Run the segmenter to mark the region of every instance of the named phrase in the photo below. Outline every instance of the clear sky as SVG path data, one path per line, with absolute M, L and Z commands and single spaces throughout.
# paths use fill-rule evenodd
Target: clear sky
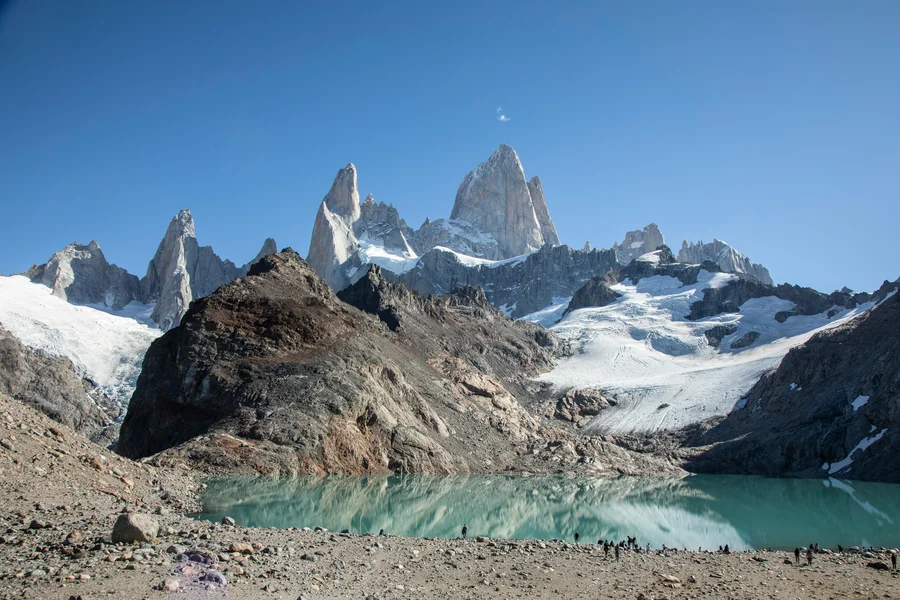
M 0 273 L 19 272 L 74 240 L 98 239 L 109 260 L 142 276 L 171 218 L 182 207 L 194 213 L 199 241 L 240 264 L 253 257 L 267 235 L 306 254 L 315 213 L 337 170 L 352 161 L 358 167 L 360 192 L 394 204 L 414 228 L 427 216 L 448 218 L 459 181 L 502 142 L 516 147 L 529 177 L 538 174 L 563 243 L 607 247 L 629 230 L 657 221 L 676 253 L 682 239 L 724 239 L 771 270 L 773 278 L 829 291 L 843 285 L 868 290 L 900 274 L 900 1 L 836 1 L 656 2 L 381 2 L 13 0 L 0 7 Z

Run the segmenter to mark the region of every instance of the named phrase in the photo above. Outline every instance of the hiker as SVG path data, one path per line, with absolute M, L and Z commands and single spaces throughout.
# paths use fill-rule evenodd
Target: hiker
M 617 545 L 615 549 L 615 554 L 616 562 L 619 562 L 620 560 L 621 546 Z
M 837 547 L 839 553 L 843 553 L 843 548 L 839 543 Z
M 723 553 L 727 555 L 731 553 L 728 544 L 726 544 L 724 548 L 724 549 Z
M 651 553 L 651 546 L 649 542 L 648 541 L 646 548 L 646 553 L 649 554 Z
M 813 552 L 811 546 L 807 551 L 807 555 L 806 555 L 808 566 L 811 566 L 813 558 Z
M 574 534 L 574 539 L 576 543 L 578 543 L 580 536 L 578 532 L 576 531 Z
M 893 570 L 896 571 L 897 569 L 897 561 L 898 561 L 896 552 L 892 552 L 891 555 L 891 559 Z
M 380 529 L 379 534 L 377 535 L 382 536 L 386 536 L 384 529 Z
M 605 559 L 608 559 L 609 549 L 610 545 L 608 541 L 607 541 L 603 543 L 604 549 L 604 550 L 605 556 L 604 554 Z
M 467 530 L 468 532 L 467 526 L 468 525 L 464 524 L 461 531 L 462 535 L 462 538 L 465 539 L 467 538 Z
M 800 554 L 801 552 L 799 547 L 796 547 L 794 551 L 795 558 L 795 562 L 798 566 L 800 563 Z

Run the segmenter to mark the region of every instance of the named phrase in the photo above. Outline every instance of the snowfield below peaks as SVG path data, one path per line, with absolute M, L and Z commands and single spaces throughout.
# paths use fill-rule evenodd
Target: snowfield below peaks
M 871 306 L 866 304 L 851 310 L 843 309 L 829 319 L 825 314 L 789 317 L 783 324 L 774 319 L 776 312 L 793 309 L 793 303 L 773 296 L 753 299 L 742 304 L 738 313 L 722 314 L 695 321 L 686 320 L 692 303 L 703 298 L 703 289 L 726 285 L 736 275 L 701 271 L 696 285 L 683 285 L 678 279 L 659 275 L 640 280 L 635 286 L 629 280 L 611 287 L 622 296 L 606 307 L 577 309 L 555 324 L 568 304 L 563 298 L 544 310 L 525 318 L 551 327 L 557 334 L 571 343 L 575 354 L 561 361 L 553 370 L 539 377 L 561 390 L 593 387 L 601 390 L 617 405 L 601 412 L 582 430 L 586 433 L 645 433 L 677 429 L 731 412 L 765 371 L 775 368 L 790 349 L 807 341 L 815 332 L 847 321 Z M 725 332 L 717 348 L 711 345 L 704 333 L 718 325 Z
M 163 333 L 149 318 L 154 306 L 133 302 L 120 311 L 112 312 L 103 307 L 73 305 L 51 294 L 51 289 L 21 276 L 0 276 L 0 324 L 25 345 L 48 355 L 65 357 L 74 364 L 77 374 L 92 381 L 123 406 L 127 405 L 134 390 L 142 365 L 143 357 L 151 342 Z

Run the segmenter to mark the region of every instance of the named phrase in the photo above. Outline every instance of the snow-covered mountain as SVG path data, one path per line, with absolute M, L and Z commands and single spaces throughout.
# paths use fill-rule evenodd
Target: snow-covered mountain
M 338 292 L 365 274 L 367 264 L 377 264 L 398 276 L 417 265 L 421 256 L 435 249 L 446 250 L 476 260 L 473 264 L 507 259 L 537 251 L 545 245 L 559 245 L 559 239 L 550 215 L 539 178 L 527 179 L 520 158 L 510 146 L 501 145 L 489 158 L 466 175 L 459 186 L 450 219 L 426 220 L 417 231 L 409 227 L 393 206 L 375 202 L 370 194 L 360 207 L 356 168 L 352 163 L 338 172 L 330 190 L 321 203 L 314 224 L 307 261 Z
M 71 424 L 88 435 L 96 434 L 98 419 L 82 417 L 91 413 L 84 408 L 94 402 L 98 414 L 119 415 L 130 400 L 140 373 L 144 355 L 152 341 L 179 323 L 192 300 L 209 294 L 221 285 L 247 273 L 251 265 L 264 256 L 276 251 L 275 242 L 268 238 L 255 259 L 240 267 L 217 256 L 211 247 L 199 245 L 195 236 L 193 219 L 189 211 L 183 209 L 172 220 L 142 280 L 109 262 L 96 240 L 86 244 L 72 243 L 53 255 L 46 263 L 33 266 L 21 276 L 0 277 L 0 326 L 26 350 L 22 351 L 10 345 L 15 356 L 6 366 L 12 369 L 21 357 L 34 356 L 33 361 L 49 360 L 60 373 L 60 384 L 36 391 L 33 379 L 25 381 L 15 373 L 0 372 L 0 382 L 13 397 L 61 391 L 53 410 L 57 411 L 61 402 L 77 404 L 70 413 Z M 61 361 L 69 361 L 72 380 L 65 379 Z M 71 382 L 79 380 L 84 383 L 81 390 Z
M 562 392 L 573 389 L 597 388 L 613 403 L 583 428 L 586 433 L 643 434 L 664 430 L 674 430 L 730 413 L 765 372 L 777 367 L 788 350 L 807 341 L 816 332 L 843 324 L 871 308 L 882 297 L 842 295 L 834 298 L 799 288 L 779 288 L 761 285 L 745 301 L 733 306 L 722 303 L 713 315 L 698 317 L 696 305 L 705 306 L 705 298 L 730 294 L 729 290 L 744 289 L 747 275 L 719 272 L 674 263 L 658 267 L 659 251 L 634 259 L 654 266 L 638 279 L 633 279 L 635 269 L 624 269 L 621 280 L 608 288 L 618 295 L 603 306 L 579 308 L 564 315 L 569 299 L 524 318 L 543 324 L 571 343 L 574 353 L 541 378 Z

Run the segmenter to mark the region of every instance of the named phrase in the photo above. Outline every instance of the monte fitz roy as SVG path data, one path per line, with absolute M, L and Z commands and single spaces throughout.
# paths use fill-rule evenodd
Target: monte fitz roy
M 654 222 L 606 248 L 562 245 L 539 177 L 528 178 L 515 150 L 503 145 L 461 180 L 449 217 L 410 227 L 392 205 L 359 196 L 355 165 L 340 169 L 317 212 L 307 258 L 266 239 L 257 255 L 240 266 L 198 243 L 189 210 L 175 215 L 142 279 L 108 262 L 97 242 L 72 244 L 20 275 L 0 278 L 0 390 L 132 458 L 154 457 L 156 464 L 194 463 L 220 474 L 557 472 L 583 474 L 740 473 L 900 482 L 900 303 L 897 280 L 865 293 L 844 289 L 830 293 L 774 282 L 770 272 L 721 240 L 682 243 L 674 253 Z

